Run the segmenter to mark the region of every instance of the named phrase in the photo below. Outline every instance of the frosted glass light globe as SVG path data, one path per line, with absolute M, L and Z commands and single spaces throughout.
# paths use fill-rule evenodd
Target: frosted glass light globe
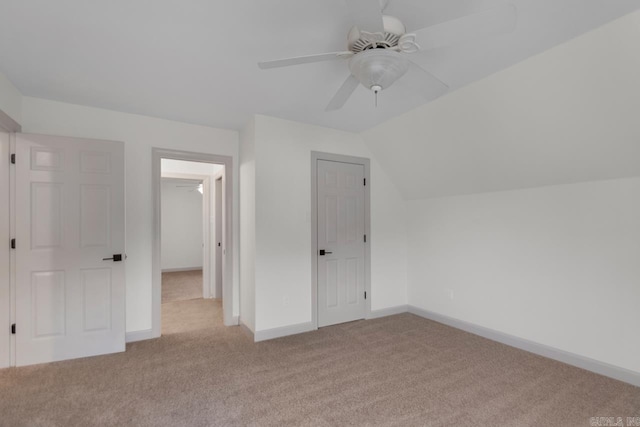
M 381 90 L 388 88 L 408 71 L 410 63 L 403 54 L 391 50 L 383 49 L 372 49 L 358 53 L 350 59 L 349 66 L 351 72 L 360 82 L 365 87 L 372 90 L 376 86 Z

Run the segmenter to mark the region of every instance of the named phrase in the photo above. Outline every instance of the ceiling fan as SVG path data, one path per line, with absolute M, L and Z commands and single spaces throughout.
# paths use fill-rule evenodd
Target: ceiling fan
M 403 76 L 412 68 L 420 72 L 423 78 L 421 84 L 439 96 L 449 89 L 447 85 L 428 71 L 411 61 L 410 54 L 419 54 L 435 49 L 462 43 L 485 36 L 510 32 L 515 28 L 517 16 L 515 5 L 508 3 L 442 23 L 407 33 L 405 26 L 400 19 L 383 14 L 390 0 L 345 0 L 354 23 L 348 34 L 347 51 L 319 54 L 261 62 L 257 65 L 262 69 L 266 69 L 331 60 L 347 60 L 350 74 L 326 107 L 326 111 L 338 110 L 342 107 L 360 84 L 375 93 L 377 102 L 377 93 L 386 89 Z

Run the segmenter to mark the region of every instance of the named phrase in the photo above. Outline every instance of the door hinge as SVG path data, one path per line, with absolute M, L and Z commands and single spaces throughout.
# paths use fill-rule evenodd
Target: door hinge
M 12 324 L 11 327 L 11 334 L 16 334 L 16 324 Z
M 364 237 L 364 241 L 366 244 L 367 240 L 367 237 L 365 233 Z
M 364 178 L 363 181 L 364 186 L 366 186 L 366 178 Z
M 14 237 L 12 240 L 11 238 L 11 244 L 10 242 L 11 249 L 16 249 L 16 240 Z
M 10 160 L 11 164 L 15 164 L 16 162 L 16 154 L 14 153 L 12 153 L 10 157 Z
M 366 301 L 367 297 L 367 293 L 365 290 L 364 294 L 364 298 Z

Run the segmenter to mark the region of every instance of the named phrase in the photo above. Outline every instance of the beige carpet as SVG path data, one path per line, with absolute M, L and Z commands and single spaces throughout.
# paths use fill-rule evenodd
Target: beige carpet
M 181 333 L 198 330 L 223 326 L 223 319 L 222 300 L 208 299 L 199 298 L 189 300 L 179 301 L 181 300 L 162 303 L 161 319 L 163 335 L 170 334 Z
M 0 425 L 5 426 L 189 426 L 232 425 L 275 426 L 337 426 L 360 425 L 411 426 L 589 426 L 589 416 L 640 416 L 640 389 L 632 386 L 515 349 L 408 314 L 344 324 L 301 335 L 253 344 L 239 327 L 226 328 L 221 326 L 164 336 L 159 339 L 128 345 L 126 353 L 0 371 Z
M 202 270 L 191 270 L 193 271 L 171 272 L 162 273 L 162 303 L 172 301 L 187 300 L 199 298 L 203 298 L 203 281 Z

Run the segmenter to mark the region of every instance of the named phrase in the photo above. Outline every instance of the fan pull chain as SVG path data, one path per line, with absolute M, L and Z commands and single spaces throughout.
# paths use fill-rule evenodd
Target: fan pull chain
M 375 96 L 375 106 L 377 109 L 378 103 L 378 94 L 382 89 L 383 88 L 379 85 L 372 85 L 370 89 L 374 92 Z

